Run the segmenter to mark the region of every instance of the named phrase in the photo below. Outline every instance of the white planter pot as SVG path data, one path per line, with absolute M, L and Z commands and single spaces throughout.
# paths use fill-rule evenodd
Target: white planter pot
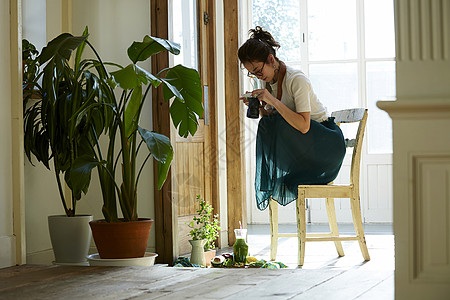
M 87 257 L 91 240 L 91 231 L 88 223 L 93 220 L 93 215 L 80 215 L 72 217 L 68 217 L 65 215 L 48 216 L 49 231 L 55 257 L 54 264 L 69 265 L 88 265 L 87 261 Z

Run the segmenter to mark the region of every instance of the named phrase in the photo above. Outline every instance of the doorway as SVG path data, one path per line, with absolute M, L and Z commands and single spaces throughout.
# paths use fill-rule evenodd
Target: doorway
M 214 10 L 214 1 L 208 0 L 169 0 L 169 38 L 175 42 L 181 44 L 181 56 L 172 56 L 171 65 L 183 64 L 188 67 L 196 69 L 200 75 L 203 93 L 203 100 L 204 114 L 199 120 L 198 130 L 195 135 L 184 138 L 177 135 L 175 127 L 171 127 L 171 139 L 173 143 L 175 156 L 172 166 L 172 184 L 173 199 L 177 214 L 177 246 L 179 254 L 186 254 L 191 250 L 188 224 L 197 212 L 198 206 L 197 195 L 213 205 L 215 213 L 219 213 L 217 165 L 218 159 L 215 150 L 217 146 L 215 75 L 214 29 L 214 24 L 208 21 L 213 18 Z

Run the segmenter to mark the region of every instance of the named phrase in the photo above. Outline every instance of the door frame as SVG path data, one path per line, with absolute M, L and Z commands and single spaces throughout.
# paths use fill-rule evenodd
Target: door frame
M 12 182 L 13 222 L 13 233 L 15 240 L 15 265 L 21 265 L 26 263 L 25 217 L 24 176 L 24 155 L 23 132 L 23 117 L 22 82 L 22 64 L 21 60 L 22 38 L 22 4 L 20 0 L 10 0 L 10 38 L 11 68 L 11 116 L 12 122 L 11 127 L 12 141 L 11 139 L 12 159 Z
M 215 64 L 216 60 L 215 43 L 215 11 L 214 0 L 198 0 L 199 36 L 201 43 L 199 47 L 201 54 L 199 61 L 202 86 L 209 85 L 209 113 L 209 125 L 205 126 L 209 133 L 205 135 L 210 137 L 208 141 L 210 148 L 208 152 L 210 163 L 205 174 L 209 174 L 208 185 L 205 189 L 206 193 L 210 198 L 215 211 L 220 211 L 220 205 L 218 189 L 219 184 L 218 169 L 218 157 L 217 153 L 218 145 L 217 112 L 216 69 Z M 154 189 L 155 220 L 156 248 L 158 262 L 172 264 L 178 255 L 178 247 L 177 240 L 178 232 L 177 207 L 174 203 L 174 191 L 172 171 L 170 169 L 167 179 L 161 190 Z M 170 125 L 169 103 L 164 101 L 162 87 L 152 90 L 152 98 L 153 130 L 170 137 L 171 123 Z M 151 0 L 151 35 L 167 39 L 169 35 L 169 4 L 167 0 Z M 169 57 L 167 51 L 152 57 L 152 73 L 169 66 Z M 209 22 L 205 25 L 203 11 L 209 15 Z M 154 164 L 154 181 L 157 177 L 157 166 Z
M 239 43 L 239 0 L 223 0 L 224 45 L 225 95 L 226 142 L 227 191 L 228 232 L 228 241 L 229 245 L 233 244 L 235 240 L 234 229 L 240 227 L 240 222 L 246 229 L 247 223 L 247 205 L 245 189 L 245 154 L 244 147 L 245 143 L 242 106 L 239 100 L 240 78 L 240 71 L 239 61 L 237 55 Z

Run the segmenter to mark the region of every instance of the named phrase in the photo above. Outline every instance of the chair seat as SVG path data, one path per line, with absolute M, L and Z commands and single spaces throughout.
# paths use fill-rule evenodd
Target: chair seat
M 305 198 L 351 198 L 354 191 L 354 187 L 353 184 L 349 185 L 331 184 L 326 185 L 299 185 L 298 187 L 299 193 L 303 191 L 305 194 Z

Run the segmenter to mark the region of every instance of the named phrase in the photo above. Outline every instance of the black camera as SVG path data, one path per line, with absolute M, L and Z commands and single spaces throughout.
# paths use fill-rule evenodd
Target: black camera
M 250 118 L 256 119 L 259 118 L 259 113 L 260 101 L 255 97 L 249 97 L 248 100 L 249 100 L 248 102 L 247 117 Z

